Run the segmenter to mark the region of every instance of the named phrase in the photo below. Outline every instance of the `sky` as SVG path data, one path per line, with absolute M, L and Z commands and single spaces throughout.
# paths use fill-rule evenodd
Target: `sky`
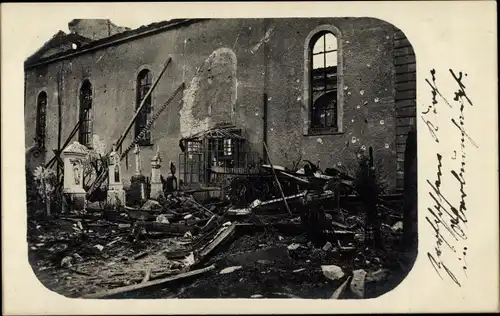
M 26 3 L 22 4 L 2 4 L 2 11 L 9 13 L 2 23 L 2 27 L 10 27 L 12 31 L 16 33 L 17 43 L 16 52 L 25 59 L 32 55 L 36 51 L 54 35 L 61 30 L 69 34 L 68 23 L 74 19 L 109 19 L 116 25 L 129 27 L 133 29 L 145 25 L 156 22 L 183 17 L 175 14 L 175 11 L 171 4 L 162 3 L 162 4 L 155 3 L 133 4 L 127 7 L 123 4 L 103 3 L 97 8 L 88 3 L 61 4 L 55 3 L 47 3 L 39 4 Z M 134 11 L 134 15 L 129 13 Z
M 41 46 L 60 30 L 64 31 L 65 33 L 69 33 L 68 24 L 73 18 L 61 17 L 55 17 L 48 20 L 41 25 L 40 24 L 35 32 L 29 34 L 29 38 L 26 38 L 26 48 L 24 51 L 24 58 L 28 58 L 32 54 L 38 50 Z M 161 21 L 166 19 L 153 20 L 149 17 L 140 18 L 140 17 L 137 18 L 131 17 L 126 17 L 110 19 L 115 25 L 129 27 L 133 29 L 155 22 Z M 74 18 L 80 18 L 75 16 Z

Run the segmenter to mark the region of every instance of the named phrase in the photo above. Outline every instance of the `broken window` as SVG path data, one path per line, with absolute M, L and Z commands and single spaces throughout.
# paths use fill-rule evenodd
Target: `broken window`
M 337 68 L 338 61 L 337 38 L 330 32 L 321 32 L 315 36 L 311 42 L 311 51 L 310 49 L 312 63 L 311 76 L 312 104 L 311 105 L 311 128 L 314 131 L 338 131 L 337 116 L 337 79 L 338 75 Z
M 36 125 L 36 133 L 35 140 L 38 147 L 43 148 L 45 147 L 46 120 L 47 95 L 46 92 L 41 92 L 38 96 L 37 100 Z
M 92 147 L 92 132 L 93 124 L 92 119 L 92 86 L 89 80 L 85 80 L 80 90 L 79 100 L 80 104 L 80 118 L 81 124 L 79 130 L 79 142 L 84 145 L 88 147 Z
M 137 89 L 136 110 L 138 109 L 142 102 L 145 98 L 152 85 L 152 75 L 150 71 L 144 68 L 139 74 L 137 80 Z M 135 131 L 135 137 L 137 137 L 145 127 L 147 123 L 152 117 L 152 98 L 151 93 L 145 101 L 144 105 L 136 120 Z M 139 145 L 151 145 L 151 134 L 150 130 L 146 130 L 143 136 L 139 141 Z

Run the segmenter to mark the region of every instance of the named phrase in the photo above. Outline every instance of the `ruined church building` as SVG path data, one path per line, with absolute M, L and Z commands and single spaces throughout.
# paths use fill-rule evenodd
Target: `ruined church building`
M 116 26 L 108 20 L 74 20 L 69 23 L 70 34 L 59 32 L 25 62 L 25 134 L 27 164 L 32 167 L 45 163 L 54 156 L 53 149 L 57 148 L 60 133 L 63 143 L 80 119 L 81 124 L 73 139 L 90 148 L 94 135 L 98 135 L 110 149 L 124 131 L 142 101 L 145 105 L 121 147 L 128 147 L 150 119 L 159 114 L 150 129 L 141 136 L 140 141 L 143 174 L 150 175 L 152 158 L 159 149 L 163 161 L 161 172 L 166 175 L 169 171 L 169 160 L 177 165 L 177 177 L 187 183 L 202 184 L 208 180 L 204 172 L 207 167 L 243 169 L 269 157 L 274 165 L 289 167 L 299 159 L 306 159 L 324 168 L 335 167 L 342 170 L 356 164 L 358 154 L 367 153 L 370 146 L 391 191 L 402 190 L 405 145 L 408 132 L 416 125 L 416 72 L 415 55 L 410 43 L 402 32 L 389 23 L 373 18 L 282 18 L 276 19 L 183 19 L 160 22 L 134 29 Z M 125 185 L 135 171 L 135 160 L 131 151 L 121 162 Z M 150 96 L 143 102 L 147 92 L 158 77 L 169 56 L 170 63 Z M 163 110 L 162 106 L 182 82 L 186 86 Z M 224 138 L 216 142 L 203 140 L 210 132 L 222 134 Z M 231 125 L 230 130 L 216 128 Z M 267 143 L 269 153 L 264 149 L 263 142 Z

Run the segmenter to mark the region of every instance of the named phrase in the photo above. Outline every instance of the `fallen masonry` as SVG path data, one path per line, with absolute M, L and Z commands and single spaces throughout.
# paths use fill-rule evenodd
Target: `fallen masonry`
M 379 197 L 380 228 L 384 244 L 381 248 L 369 246 L 370 237 L 366 231 L 366 212 L 357 194 L 340 194 L 339 186 L 353 188 L 352 177 L 323 174 L 320 170 L 309 175 L 277 166 L 263 165 L 256 174 L 235 177 L 230 185 L 247 190 L 231 190 L 231 195 L 226 198 L 201 200 L 195 196 L 204 189 L 167 191 L 161 198 L 146 201 L 139 206 L 124 205 L 110 209 L 96 208 L 75 209 L 49 217 L 29 218 L 28 237 L 30 262 L 37 276 L 46 287 L 65 296 L 91 299 L 106 298 L 298 298 L 353 299 L 376 297 L 394 288 L 407 275 L 416 253 L 402 250 L 401 243 L 402 232 L 399 224 L 402 220 L 401 198 L 386 199 Z M 255 190 L 255 181 L 265 182 L 271 190 L 260 192 Z

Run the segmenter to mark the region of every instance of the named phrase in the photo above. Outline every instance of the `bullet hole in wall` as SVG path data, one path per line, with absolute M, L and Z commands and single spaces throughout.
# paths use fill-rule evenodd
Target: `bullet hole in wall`
M 366 119 L 363 121 L 366 123 L 368 123 L 368 120 Z

